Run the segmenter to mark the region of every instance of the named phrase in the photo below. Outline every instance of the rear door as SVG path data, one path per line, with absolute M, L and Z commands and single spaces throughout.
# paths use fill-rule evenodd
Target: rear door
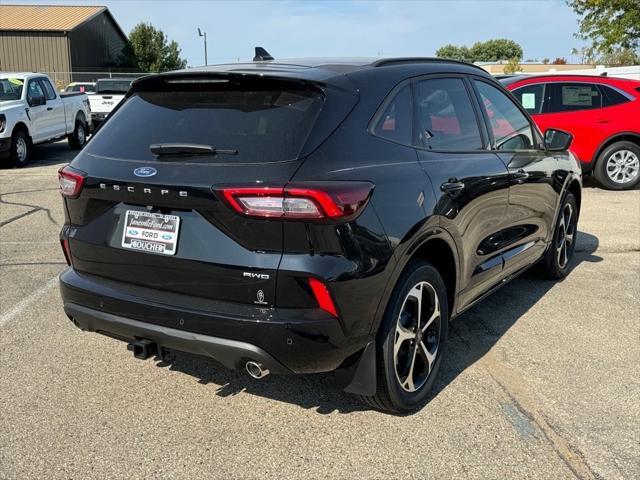
M 558 199 L 559 179 L 553 178 L 557 168 L 557 160 L 543 149 L 542 140 L 534 126 L 519 106 L 501 89 L 482 79 L 478 78 L 473 81 L 491 137 L 491 148 L 508 168 L 510 184 L 507 220 L 508 226 L 501 232 L 499 240 L 503 247 L 504 276 L 511 275 L 539 258 L 545 250 L 551 231 Z
M 227 186 L 283 187 L 300 165 L 303 148 L 312 129 L 327 107 L 326 92 L 304 82 L 245 78 L 201 78 L 194 80 L 164 78 L 148 81 L 126 100 L 74 161 L 71 166 L 89 174 L 80 198 L 67 200 L 71 225 L 70 242 L 74 268 L 78 271 L 137 285 L 207 298 L 264 306 L 274 306 L 276 272 L 281 258 L 283 245 L 283 223 L 277 219 L 260 219 L 243 216 L 232 209 L 218 192 Z M 173 144 L 206 145 L 225 152 L 217 154 L 187 154 L 155 155 L 149 147 L 154 144 Z M 164 242 L 164 251 L 146 249 L 145 245 Z M 352 108 L 353 100 L 340 103 L 340 108 Z M 160 237 L 148 237 L 149 230 L 159 232 Z M 327 135 L 336 125 L 325 124 Z
M 46 109 L 45 118 L 43 124 L 46 125 L 46 136 L 50 138 L 58 137 L 66 134 L 65 112 L 63 103 L 59 95 L 55 90 L 48 79 L 43 77 L 39 80 L 46 97 Z
M 415 127 L 414 140 L 421 165 L 431 179 L 438 200 L 435 213 L 441 217 L 441 225 L 454 237 L 462 260 L 460 308 L 463 308 L 492 286 L 502 271 L 501 246 L 496 240 L 507 225 L 507 210 L 509 181 L 507 169 L 501 159 L 488 150 L 488 138 L 480 112 L 474 102 L 468 81 L 463 76 L 431 76 L 417 80 L 414 84 Z

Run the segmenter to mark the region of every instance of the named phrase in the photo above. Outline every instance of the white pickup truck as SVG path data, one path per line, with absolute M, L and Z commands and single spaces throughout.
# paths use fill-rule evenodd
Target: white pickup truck
M 122 100 L 129 89 L 134 79 L 130 78 L 110 78 L 106 79 L 98 79 L 96 83 L 95 94 L 89 96 L 90 105 L 92 114 L 92 119 L 95 129 L 101 123 Z
M 71 148 L 76 149 L 82 148 L 91 129 L 91 112 L 87 95 L 83 93 L 60 93 L 55 90 L 48 76 L 40 73 L 16 73 L 0 72 L 0 164 L 7 160 L 14 166 L 22 167 L 28 164 L 31 158 L 31 146 L 56 140 L 67 137 Z

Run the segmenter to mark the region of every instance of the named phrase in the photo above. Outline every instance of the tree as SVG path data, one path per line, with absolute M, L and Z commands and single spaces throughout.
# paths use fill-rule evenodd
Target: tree
M 117 64 L 122 67 L 131 67 L 146 72 L 159 72 L 184 68 L 188 62 L 180 57 L 181 50 L 175 41 L 169 41 L 166 35 L 160 30 L 155 28 L 149 23 L 142 22 L 135 26 L 129 35 L 129 40 L 123 49 Z
M 616 49 L 628 49 L 636 51 L 640 48 L 640 3 L 636 0 L 567 0 L 568 5 L 581 17 L 578 37 L 584 39 L 590 39 L 594 50 L 603 53 L 609 53 Z
M 507 64 L 504 68 L 504 73 L 507 74 L 514 74 L 520 71 L 521 71 L 522 68 L 519 62 L 519 59 L 515 58 L 513 58 L 509 60 Z
M 567 60 L 565 58 L 561 57 L 556 57 L 556 59 L 551 63 L 554 65 L 565 65 L 567 64 Z
M 504 39 L 492 39 L 484 42 L 477 42 L 470 48 L 471 57 L 476 61 L 494 62 L 497 61 L 514 59 L 521 60 L 523 53 L 521 46 L 512 40 Z
M 519 61 L 522 57 L 523 53 L 522 49 L 519 44 L 511 40 L 505 39 L 494 39 L 483 42 L 477 42 L 470 47 L 464 45 L 458 46 L 449 44 L 442 47 L 436 51 L 436 56 L 442 58 L 448 58 L 462 60 L 470 62 L 484 61 L 489 62 L 508 60 L 515 58 Z
M 458 46 L 449 44 L 439 48 L 436 52 L 436 57 L 443 58 L 452 59 L 465 61 L 472 62 L 471 56 L 468 47 L 464 46 Z
M 544 58 L 542 61 L 542 63 L 546 65 L 550 63 L 550 59 L 548 58 Z
M 591 59 L 592 63 L 601 65 L 614 66 L 618 66 L 635 65 L 640 64 L 640 54 L 630 49 L 617 49 L 610 52 Z

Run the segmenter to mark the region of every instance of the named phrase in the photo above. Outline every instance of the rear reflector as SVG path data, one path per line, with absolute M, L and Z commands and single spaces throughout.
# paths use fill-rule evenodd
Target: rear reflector
M 330 294 L 325 284 L 319 280 L 313 278 L 309 278 L 309 284 L 312 290 L 314 296 L 318 304 L 321 309 L 336 317 L 338 316 L 337 311 Z
M 373 189 L 373 184 L 366 182 L 319 182 L 315 183 L 306 183 L 290 184 L 284 187 L 256 186 L 222 187 L 219 191 L 228 204 L 237 212 L 251 217 L 292 219 L 303 220 L 338 219 L 355 216 L 366 204 Z
M 71 266 L 71 254 L 68 240 L 66 239 L 61 239 L 60 241 L 67 265 Z
M 67 165 L 67 166 L 61 168 L 58 172 L 58 176 L 60 188 L 60 193 L 67 198 L 77 198 L 79 195 L 83 187 L 86 174 Z

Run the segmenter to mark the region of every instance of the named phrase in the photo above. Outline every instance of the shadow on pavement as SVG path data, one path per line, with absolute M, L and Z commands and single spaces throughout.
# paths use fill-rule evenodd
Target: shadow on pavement
M 507 331 L 551 289 L 557 282 L 541 279 L 538 273 L 532 269 L 463 314 L 451 323 L 447 355 L 431 395 L 433 399 L 452 382 L 458 375 L 485 355 Z M 216 363 L 178 353 L 169 363 L 158 361 L 157 366 L 186 373 L 198 379 L 199 383 L 206 384 L 213 383 L 220 386 L 216 394 L 222 397 L 230 397 L 238 393 L 243 392 L 297 405 L 307 409 L 315 408 L 318 413 L 327 414 L 336 411 L 343 413 L 368 410 L 357 397 L 344 393 L 335 387 L 332 374 L 270 376 L 263 380 L 253 380 L 243 371 L 231 371 Z M 599 245 L 598 238 L 580 230 L 571 269 L 575 269 L 581 262 L 599 262 L 603 259 L 595 254 Z

